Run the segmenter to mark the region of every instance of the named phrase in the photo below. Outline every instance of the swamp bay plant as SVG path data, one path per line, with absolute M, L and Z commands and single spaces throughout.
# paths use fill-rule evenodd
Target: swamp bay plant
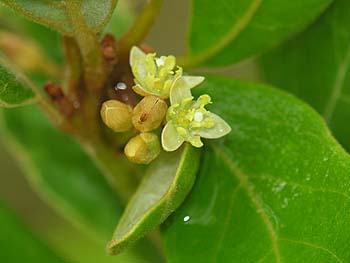
M 117 10 L 134 1 L 105 0 L 101 1 L 73 0 L 47 1 L 1 0 L 0 17 L 0 80 L 1 136 L 20 163 L 29 182 L 44 200 L 89 238 L 106 247 L 110 262 L 244 262 L 251 263 L 350 262 L 350 157 L 348 152 L 350 139 L 348 96 L 349 86 L 350 5 L 347 0 L 245 0 L 191 0 L 189 25 L 188 50 L 184 56 L 174 56 L 172 46 L 166 47 L 168 53 L 157 55 L 158 46 L 147 46 L 144 42 L 161 10 L 164 0 L 141 1 L 144 6 L 134 18 L 130 12 Z M 6 262 L 68 262 L 72 261 L 27 229 L 6 206 L 0 204 L 0 260 Z M 234 64 L 252 57 L 262 71 L 261 84 L 207 73 L 208 69 Z

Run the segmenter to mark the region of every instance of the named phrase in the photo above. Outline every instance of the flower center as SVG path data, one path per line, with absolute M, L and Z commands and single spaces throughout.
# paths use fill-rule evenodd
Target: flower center
M 156 59 L 156 63 L 158 67 L 163 66 L 165 65 L 165 61 L 164 60 L 160 58 L 156 58 L 155 61 Z
M 207 104 L 211 103 L 211 98 L 207 95 L 201 95 L 197 101 L 193 101 L 193 97 L 186 98 L 179 104 L 172 105 L 169 109 L 167 119 L 173 121 L 179 133 L 185 136 L 189 133 L 195 133 L 199 129 L 205 129 L 212 128 L 215 124 L 214 118 L 210 117 L 210 112 L 204 108 Z
M 195 111 L 194 117 L 194 121 L 199 122 L 201 122 L 203 120 L 204 116 L 202 112 L 197 111 L 196 113 Z

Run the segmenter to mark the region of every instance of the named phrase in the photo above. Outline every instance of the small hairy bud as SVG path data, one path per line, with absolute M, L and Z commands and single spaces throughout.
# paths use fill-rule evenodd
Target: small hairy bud
M 158 136 L 152 133 L 142 133 L 129 140 L 124 150 L 125 154 L 130 161 L 140 164 L 148 164 L 156 158 L 160 153 L 161 148 L 160 143 Z
M 130 130 L 132 127 L 132 123 L 131 119 L 132 115 L 132 108 L 128 105 L 119 101 L 115 100 L 111 100 L 104 102 L 102 105 L 101 111 L 100 111 L 103 122 L 111 129 L 116 132 L 124 132 Z
M 167 106 L 166 102 L 158 97 L 150 95 L 152 96 L 147 96 L 143 98 L 133 110 L 132 121 L 135 128 L 142 132 L 148 132 L 158 128 L 161 124 L 166 114 L 167 110 Z

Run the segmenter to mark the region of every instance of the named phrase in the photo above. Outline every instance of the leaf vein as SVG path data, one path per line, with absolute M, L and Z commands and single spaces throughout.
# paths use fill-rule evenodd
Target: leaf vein
M 334 189 L 328 189 L 320 187 L 319 188 L 311 186 L 310 186 L 293 181 L 288 180 L 288 184 L 299 187 L 299 188 L 306 189 L 310 191 L 318 191 L 326 193 L 326 192 L 331 193 L 337 194 L 350 201 L 350 195 L 347 194 Z M 275 180 L 277 182 L 283 181 L 282 180 L 270 174 L 263 174 L 263 176 L 253 175 L 249 175 L 252 177 L 258 178 L 263 180 L 264 178 L 269 179 Z
M 229 225 L 232 214 L 233 207 L 235 202 L 234 201 L 237 194 L 242 185 L 241 181 L 234 189 L 231 196 L 227 214 L 225 219 L 222 234 L 219 239 L 217 243 L 216 249 L 216 253 L 213 254 L 214 256 L 213 262 L 217 262 L 217 258 L 221 247 L 226 235 Z
M 324 251 L 330 255 L 339 262 L 341 263 L 345 263 L 345 261 L 340 258 L 332 251 L 331 250 L 320 245 L 315 244 L 308 242 L 299 240 L 295 240 L 286 238 L 279 238 L 280 241 L 283 241 L 291 243 L 299 244 L 305 246 Z
M 225 152 L 215 145 L 211 143 L 211 146 L 216 153 L 221 157 L 231 171 L 238 179 L 243 188 L 247 193 L 253 204 L 257 209 L 261 218 L 267 229 L 272 245 L 272 249 L 276 259 L 276 263 L 281 263 L 281 258 L 278 243 L 278 238 L 277 234 L 269 217 L 266 212 L 262 203 L 259 199 L 251 186 L 247 175 L 238 168 L 232 161 Z
M 263 263 L 268 257 L 272 251 L 272 249 L 271 249 L 267 251 L 264 256 L 263 255 L 257 263 Z
M 330 99 L 325 107 L 323 115 L 328 124 L 331 120 L 335 110 L 337 103 L 339 99 L 342 94 L 342 90 L 344 86 L 345 78 L 350 65 L 350 44 L 347 49 L 346 54 L 336 74 L 334 85 L 332 89 L 332 91 L 330 95 Z

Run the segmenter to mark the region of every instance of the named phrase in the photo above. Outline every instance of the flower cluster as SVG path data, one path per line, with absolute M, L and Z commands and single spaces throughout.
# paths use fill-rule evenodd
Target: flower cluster
M 120 102 L 114 101 L 108 101 L 103 104 L 101 111 L 102 118 L 106 125 L 117 132 L 128 130 L 133 126 L 141 133 L 130 140 L 127 144 L 124 151 L 127 157 L 131 160 L 138 163 L 148 163 L 157 157 L 160 152 L 160 143 L 156 134 L 157 130 L 165 124 L 161 132 L 161 142 L 162 148 L 166 151 L 176 151 L 184 142 L 188 142 L 195 147 L 202 147 L 203 145 L 201 138 L 213 139 L 222 137 L 230 132 L 231 128 L 222 118 L 206 109 L 205 106 L 212 103 L 210 96 L 206 94 L 201 95 L 196 101 L 192 95 L 191 89 L 197 86 L 204 81 L 204 77 L 196 76 L 185 76 L 181 67 L 176 66 L 176 60 L 174 56 L 162 56 L 159 58 L 154 54 L 146 54 L 137 47 L 133 47 L 130 54 L 130 64 L 134 78 L 135 85 L 133 89 L 136 93 L 144 97 L 134 109 Z

